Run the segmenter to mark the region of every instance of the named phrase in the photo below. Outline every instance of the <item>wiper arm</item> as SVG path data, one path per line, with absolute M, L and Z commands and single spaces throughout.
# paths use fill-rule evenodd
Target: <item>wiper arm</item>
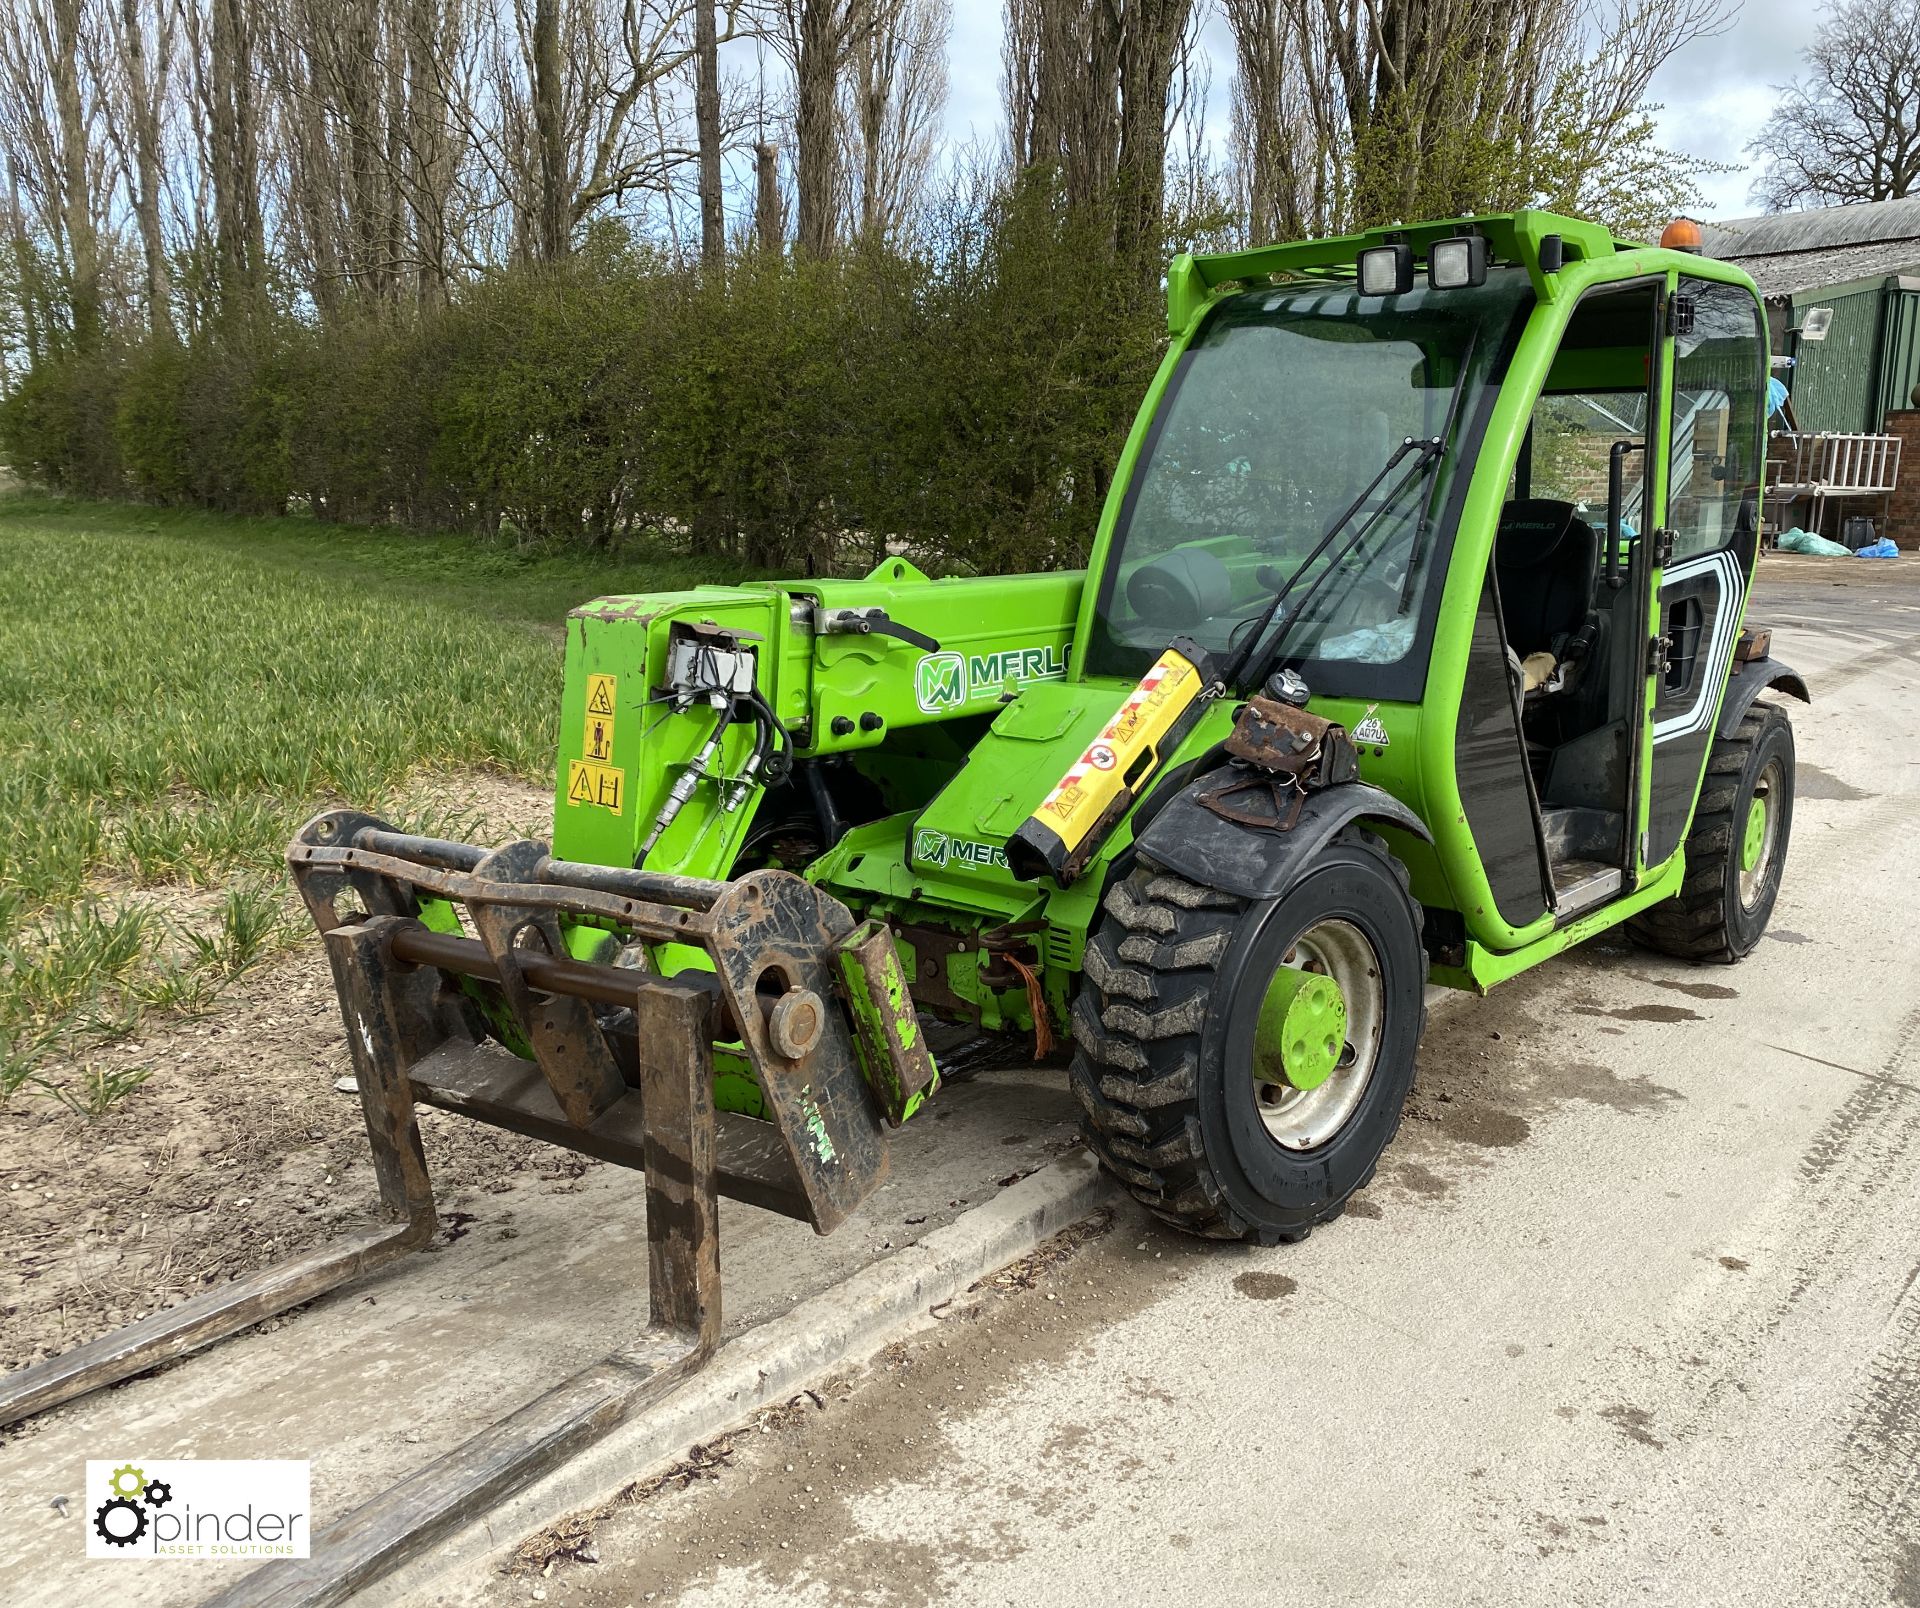
M 1431 523 L 1431 503 L 1422 510 L 1410 548 L 1403 575 L 1397 614 L 1404 615 L 1410 608 L 1419 568 L 1424 558 L 1427 538 Z M 1468 344 L 1460 362 L 1459 370 L 1439 437 L 1442 443 L 1452 440 L 1459 409 L 1480 336 L 1480 329 L 1476 324 L 1470 334 Z
M 1346 509 L 1330 524 L 1309 553 L 1286 578 L 1262 613 L 1253 620 L 1245 642 L 1220 677 L 1227 688 L 1242 686 L 1254 658 L 1294 587 L 1314 564 L 1319 561 L 1389 475 L 1412 454 L 1418 459 L 1402 476 L 1316 580 L 1302 606 L 1324 580 L 1397 504 L 1409 484 L 1440 454 L 1444 438 L 1407 438 L 1391 453 L 1379 471 Z M 1284 635 L 1284 630 L 1270 643 L 1262 659 L 1271 659 Z

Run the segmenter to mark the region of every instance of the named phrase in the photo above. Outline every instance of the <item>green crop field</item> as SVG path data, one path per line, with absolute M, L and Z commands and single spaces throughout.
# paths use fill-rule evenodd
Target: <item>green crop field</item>
M 333 529 L 298 520 L 250 521 L 12 495 L 0 498 L 0 1099 L 26 1090 L 86 1111 L 106 1108 L 126 1087 L 87 1074 L 85 1047 L 133 1029 L 148 1012 L 203 1010 L 226 982 L 301 933 L 279 856 L 294 827 L 316 810 L 341 802 L 405 814 L 413 826 L 458 832 L 458 810 L 427 820 L 401 802 L 410 778 L 487 770 L 547 783 L 560 681 L 560 623 L 569 607 L 592 596 L 709 579 L 672 556 L 542 557 L 468 540 Z

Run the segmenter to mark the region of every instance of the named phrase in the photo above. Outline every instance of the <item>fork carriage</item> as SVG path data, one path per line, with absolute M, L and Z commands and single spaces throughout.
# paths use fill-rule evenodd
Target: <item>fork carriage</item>
M 923 1043 L 898 1017 L 907 995 L 889 934 L 795 875 L 766 869 L 728 883 L 555 860 L 538 841 L 492 850 L 401 833 L 367 815 L 335 810 L 309 821 L 287 851 L 290 870 L 327 950 L 359 1093 L 385 1222 L 234 1281 L 102 1339 L 16 1373 L 0 1388 L 0 1423 L 11 1422 L 162 1363 L 334 1289 L 428 1244 L 438 1224 L 415 1108 L 430 1105 L 642 1172 L 645 1182 L 650 1323 L 645 1339 L 615 1359 L 654 1393 L 704 1360 L 718 1339 L 721 1317 L 716 1198 L 724 1194 L 831 1232 L 886 1175 L 886 1125 L 937 1082 Z M 764 1115 L 715 1109 L 715 1046 L 750 1068 Z M 677 944 L 703 952 L 711 966 L 667 977 L 620 961 L 644 944 Z M 578 958 L 586 934 L 596 957 Z

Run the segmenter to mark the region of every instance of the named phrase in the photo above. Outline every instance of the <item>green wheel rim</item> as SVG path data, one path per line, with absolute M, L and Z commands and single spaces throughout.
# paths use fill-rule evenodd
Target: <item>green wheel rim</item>
M 1333 1140 L 1363 1102 L 1378 1058 L 1384 1029 L 1386 999 L 1382 962 L 1366 932 L 1346 918 L 1331 917 L 1315 923 L 1292 942 L 1261 995 L 1248 1065 L 1248 1083 L 1256 1113 L 1270 1139 L 1283 1150 L 1306 1154 Z
M 1747 817 L 1742 843 L 1741 868 L 1744 873 L 1752 873 L 1760 863 L 1766 839 L 1767 815 L 1767 799 L 1763 796 L 1756 796 L 1752 801 Z
M 1777 754 L 1769 759 L 1757 779 L 1740 833 L 1737 881 L 1737 895 L 1742 909 L 1755 910 L 1777 872 L 1782 816 L 1790 796 L 1789 774 L 1782 759 Z

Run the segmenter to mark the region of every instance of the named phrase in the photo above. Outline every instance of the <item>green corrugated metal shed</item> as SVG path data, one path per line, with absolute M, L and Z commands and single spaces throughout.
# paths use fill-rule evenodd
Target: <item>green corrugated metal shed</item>
M 1888 409 L 1908 406 L 1910 391 L 1920 379 L 1920 278 L 1889 276 L 1880 282 L 1801 290 L 1789 296 L 1788 352 L 1796 361 L 1789 380 L 1796 420 L 1803 430 L 1876 433 L 1882 429 Z M 1799 330 L 1814 308 L 1830 309 L 1831 319 L 1824 340 L 1805 341 Z
M 1738 263 L 1752 274 L 1767 301 L 1776 354 L 1796 360 L 1787 377 L 1799 428 L 1809 431 L 1878 433 L 1889 409 L 1911 406 L 1910 393 L 1920 378 L 1920 196 L 1903 199 L 1738 219 L 1702 226 L 1708 253 Z M 1798 334 L 1809 310 L 1830 308 L 1832 318 L 1824 341 L 1807 341 Z
M 1881 353 L 1878 364 L 1883 379 L 1878 400 L 1879 418 L 1883 423 L 1886 412 L 1915 406 L 1914 391 L 1920 384 L 1920 277 L 1900 276 L 1890 293 L 1883 321 Z

